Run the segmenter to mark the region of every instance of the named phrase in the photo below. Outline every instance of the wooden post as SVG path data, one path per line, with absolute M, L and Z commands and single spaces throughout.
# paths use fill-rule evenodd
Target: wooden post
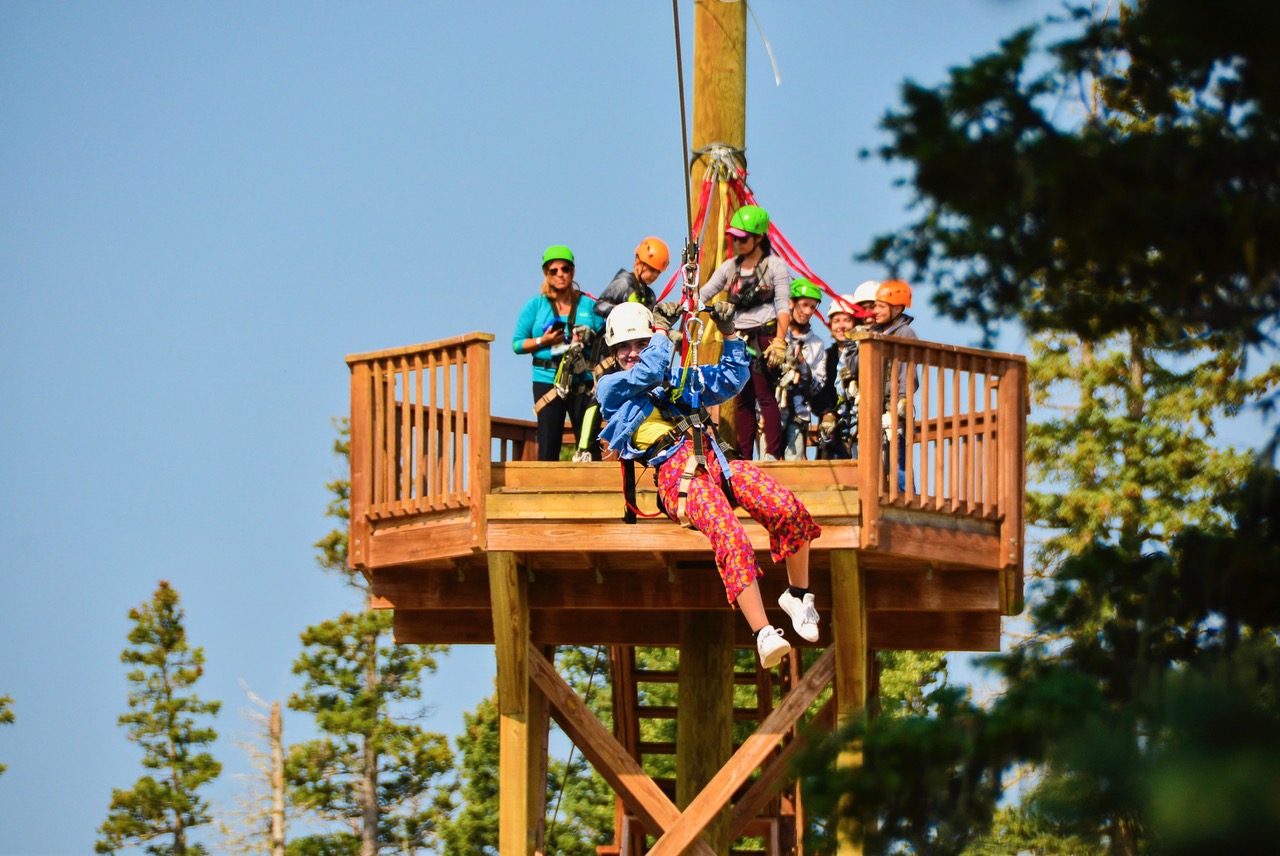
M 683 812 L 732 755 L 733 717 L 733 663 L 734 613 L 727 609 L 720 611 L 680 612 L 681 635 L 677 713 L 676 804 Z M 729 811 L 724 810 L 702 832 L 703 840 L 718 853 L 728 852 Z
M 489 552 L 488 559 L 496 657 L 500 739 L 499 782 L 499 851 L 502 856 L 527 856 L 533 846 L 532 831 L 529 825 L 529 773 L 530 761 L 528 651 L 530 632 L 527 581 L 517 564 L 514 552 Z
M 719 0 L 695 0 L 695 33 L 692 146 L 695 151 L 715 142 L 740 150 L 745 148 L 746 58 L 747 11 L 745 3 L 726 3 Z M 701 252 L 700 281 L 705 282 L 713 271 L 716 236 L 726 217 L 713 193 L 707 217 L 707 240 Z M 720 404 L 718 417 L 722 437 L 736 447 L 735 401 Z M 695 198 L 687 201 L 696 215 L 697 196 L 707 164 L 706 156 L 699 156 L 691 168 L 691 191 Z M 700 362 L 709 363 L 719 360 L 720 349 L 713 324 L 705 328 L 706 335 L 712 337 L 700 352 Z
M 833 633 L 836 658 L 835 675 L 837 729 L 864 715 L 868 688 L 867 663 L 867 614 L 862 575 L 856 552 L 851 550 L 832 550 L 831 555 Z M 842 820 L 837 830 L 837 856 L 860 856 L 862 849 L 857 824 Z M 843 767 L 860 765 L 862 760 L 860 747 L 852 745 L 840 753 L 836 765 Z M 874 455 L 878 458 L 881 451 L 877 448 Z

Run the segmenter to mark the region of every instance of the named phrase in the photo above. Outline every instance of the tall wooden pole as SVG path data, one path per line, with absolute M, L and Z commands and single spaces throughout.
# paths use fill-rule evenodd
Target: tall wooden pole
M 271 776 L 272 806 L 270 824 L 272 856 L 285 856 L 285 835 L 284 826 L 285 812 L 284 789 L 284 755 L 282 737 L 282 721 L 280 704 L 277 700 L 271 705 L 269 723 L 269 740 L 271 756 Z
M 733 701 L 733 622 L 741 620 L 732 610 L 722 610 L 681 614 L 677 759 L 677 805 L 683 809 L 700 792 L 732 755 Z M 695 1 L 695 36 L 692 143 L 694 151 L 714 142 L 742 150 L 745 144 L 746 3 L 726 3 L 715 0 Z M 729 852 L 729 810 L 705 829 L 701 838 L 717 853 Z M 716 236 L 724 217 L 716 199 L 712 199 L 707 237 Z M 714 240 L 708 240 L 701 259 L 703 281 L 711 274 L 715 251 Z M 707 165 L 703 155 L 692 164 L 691 183 L 695 197 Z M 718 359 L 718 348 L 705 353 L 707 361 Z M 696 206 L 696 198 L 688 200 L 691 207 Z
M 696 0 L 692 148 L 696 151 L 717 143 L 739 151 L 745 150 L 746 68 L 746 48 L 747 18 L 746 3 L 726 3 L 719 0 Z M 708 202 L 706 238 L 700 257 L 701 282 L 705 282 L 714 270 L 717 244 L 727 212 L 723 211 L 717 193 Z M 721 434 L 732 447 L 737 445 L 735 420 L 736 402 L 729 401 L 719 407 L 718 418 Z M 688 201 L 696 216 L 697 195 L 709 161 L 707 155 L 700 155 L 692 164 L 690 174 L 693 198 Z M 704 349 L 700 352 L 702 362 L 713 362 L 719 358 L 719 338 L 712 324 L 704 328 Z

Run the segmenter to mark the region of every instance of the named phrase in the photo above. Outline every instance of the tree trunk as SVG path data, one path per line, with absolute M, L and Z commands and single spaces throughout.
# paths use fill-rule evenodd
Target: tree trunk
M 380 816 L 377 791 L 378 785 L 378 757 L 370 737 L 366 736 L 363 742 L 363 798 L 361 856 L 376 856 Z M 377 667 L 377 635 L 365 637 L 366 662 L 365 669 L 365 691 L 373 695 L 378 680 Z
M 283 770 L 284 756 L 282 738 L 282 722 L 280 704 L 277 700 L 272 704 L 269 723 L 269 739 L 271 754 L 271 782 L 272 800 L 271 823 L 271 856 L 284 856 L 285 850 L 284 815 L 284 779 Z

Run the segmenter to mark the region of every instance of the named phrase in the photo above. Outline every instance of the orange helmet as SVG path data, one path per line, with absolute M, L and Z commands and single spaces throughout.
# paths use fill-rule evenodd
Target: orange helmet
M 908 283 L 901 280 L 891 279 L 882 282 L 876 292 L 876 300 L 886 303 L 910 307 L 912 300 L 912 290 Z
M 668 268 L 670 257 L 668 247 L 661 239 L 654 237 L 647 237 L 637 247 L 635 255 L 639 260 L 661 272 Z

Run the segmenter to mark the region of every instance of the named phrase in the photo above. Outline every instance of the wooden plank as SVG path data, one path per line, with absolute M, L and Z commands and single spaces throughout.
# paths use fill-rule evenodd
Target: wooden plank
M 875 610 L 867 612 L 868 644 L 873 649 L 917 650 L 983 651 L 1000 650 L 1000 614 L 993 611 L 948 612 Z M 619 616 L 606 611 L 574 612 L 559 610 L 531 610 L 531 640 L 538 645 L 633 645 L 677 647 L 680 639 L 678 613 L 654 611 Z M 463 609 L 394 611 L 394 634 L 398 644 L 495 644 L 490 611 Z M 744 621 L 735 622 L 735 648 L 751 648 L 754 643 Z M 788 635 L 794 648 L 821 647 Z M 830 613 L 820 609 L 824 627 L 831 627 Z
M 510 550 L 522 552 L 568 552 L 580 550 L 585 543 L 601 553 L 652 551 L 683 552 L 711 551 L 706 538 L 700 533 L 682 528 L 670 520 L 660 519 L 629 525 L 622 522 L 620 516 L 615 523 L 600 521 L 579 524 L 564 522 L 490 520 L 488 537 L 490 550 Z M 860 526 L 847 520 L 817 517 L 816 522 L 823 527 L 823 535 L 812 543 L 814 551 L 858 547 Z M 748 520 L 743 524 L 748 536 L 759 551 L 767 549 L 768 537 L 764 529 Z
M 801 681 L 751 736 L 689 805 L 674 825 L 667 829 L 649 852 L 649 856 L 677 856 L 690 846 L 715 815 L 726 806 L 734 793 L 764 761 L 817 697 L 831 682 L 835 669 L 835 652 L 829 649 L 817 661 Z
M 345 360 L 348 365 L 397 357 L 407 354 L 422 353 L 449 347 L 468 344 L 472 342 L 491 342 L 495 340 L 494 334 L 482 332 L 473 332 L 437 341 L 389 349 L 346 355 Z
M 535 684 L 551 703 L 551 715 L 598 772 L 636 815 L 652 830 L 666 830 L 677 822 L 679 811 L 614 737 L 600 723 L 583 702 L 537 650 L 530 646 L 528 653 L 530 676 Z M 710 856 L 716 852 L 702 842 L 690 839 L 690 852 Z
M 956 564 L 962 562 L 968 566 L 997 568 L 1001 566 L 1000 539 L 996 537 L 978 532 L 938 528 L 886 520 L 882 520 L 880 527 L 880 551 L 919 559 Z
M 499 775 L 499 849 L 502 854 L 525 854 L 528 848 L 529 768 L 529 614 L 525 591 L 526 581 L 512 553 L 491 553 L 488 558 L 491 590 L 493 594 L 492 623 L 497 670 L 500 744 Z
M 926 353 L 928 361 L 934 361 L 945 355 L 952 354 L 979 357 L 991 357 L 1016 362 L 1025 365 L 1027 357 L 1013 353 L 990 351 L 916 339 L 908 339 L 871 332 L 854 332 L 849 335 L 848 339 L 863 342 L 882 342 L 888 344 L 910 345 L 921 349 Z
M 561 462 L 509 461 L 503 465 L 494 467 L 493 491 L 545 490 L 550 483 L 565 491 L 597 491 L 617 494 L 621 493 L 621 479 L 617 462 Z M 858 461 L 815 460 L 811 461 L 753 461 L 757 467 L 791 489 L 816 488 L 857 490 Z M 652 488 L 651 476 L 644 476 L 640 486 Z
M 534 493 L 495 493 L 488 497 L 488 517 L 494 520 L 620 520 L 623 501 L 621 492 L 598 493 L 561 490 L 558 484 L 557 489 Z M 814 517 L 857 517 L 861 511 L 857 493 L 851 489 L 817 490 L 794 489 L 794 493 Z M 637 506 L 643 511 L 656 511 L 656 491 L 637 491 Z M 734 510 L 738 519 L 751 519 L 746 510 L 739 508 Z
M 878 520 L 880 503 L 883 493 L 884 470 L 881 449 L 884 378 L 884 347 L 869 341 L 870 346 L 859 348 L 859 377 L 860 411 L 858 438 L 860 482 L 859 495 L 862 502 L 861 543 L 855 546 L 865 549 L 874 548 L 878 543 Z
M 382 521 L 375 524 L 369 542 L 367 563 L 371 567 L 383 567 L 418 563 L 434 559 L 469 555 L 471 551 L 471 529 L 465 509 L 441 513 L 442 519 L 430 520 L 414 526 L 384 526 Z
M 716 610 L 724 608 L 727 600 L 721 580 L 712 568 L 678 570 L 670 581 L 663 569 L 607 571 L 601 583 L 584 571 L 539 571 L 527 594 L 531 609 L 604 610 Z M 998 571 L 971 569 L 909 569 L 875 570 L 863 568 L 868 609 L 942 611 L 998 610 L 1000 577 Z M 375 572 L 372 588 L 375 609 L 491 609 L 487 577 L 479 574 L 459 580 L 457 572 L 450 569 L 405 573 Z M 814 570 L 809 584 L 822 613 L 831 608 L 831 575 Z M 784 573 L 770 574 L 758 580 L 765 604 L 774 604 L 787 585 Z M 639 678 L 653 682 L 663 677 L 645 672 Z
M 354 568 L 364 567 L 368 559 L 369 524 L 367 516 L 372 497 L 371 469 L 373 462 L 373 414 L 372 377 L 368 363 L 361 363 L 351 367 L 350 390 L 350 449 L 349 453 L 350 475 L 350 524 L 348 562 Z
M 491 482 L 491 428 L 489 391 L 490 387 L 490 356 L 488 342 L 470 344 L 467 354 L 468 376 L 467 388 L 468 392 L 467 423 L 469 452 L 468 487 L 470 494 L 470 519 L 473 550 L 482 551 L 487 548 L 488 512 L 487 506 Z
M 729 837 L 732 841 L 745 834 L 748 827 L 767 803 L 784 785 L 791 777 L 791 761 L 807 743 L 804 729 L 800 729 L 800 735 L 786 742 L 778 753 L 771 757 L 754 783 L 735 803 L 730 816 Z M 834 698 L 828 700 L 821 710 L 811 719 L 809 726 L 818 729 L 829 730 L 834 723 Z
M 945 612 L 900 611 L 879 610 L 868 613 L 869 630 L 868 641 L 870 648 L 878 650 L 985 651 L 992 652 L 1001 650 L 1000 615 L 999 611 Z

